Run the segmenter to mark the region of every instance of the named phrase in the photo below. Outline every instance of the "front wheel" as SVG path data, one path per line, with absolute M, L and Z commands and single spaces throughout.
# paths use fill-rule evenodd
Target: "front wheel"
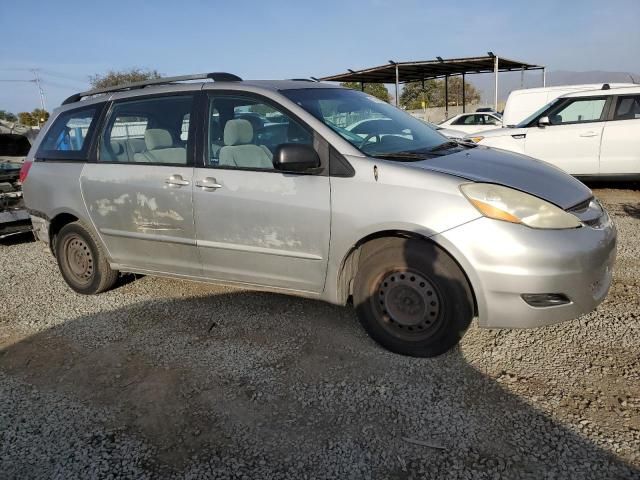
M 373 252 L 361 261 L 355 280 L 353 296 L 358 316 L 365 329 L 374 340 L 391 351 L 406 355 L 421 357 L 432 357 L 442 354 L 456 345 L 465 333 L 473 317 L 474 308 L 473 297 L 464 272 L 449 255 L 433 244 L 424 241 L 400 238 L 386 244 L 384 248 Z

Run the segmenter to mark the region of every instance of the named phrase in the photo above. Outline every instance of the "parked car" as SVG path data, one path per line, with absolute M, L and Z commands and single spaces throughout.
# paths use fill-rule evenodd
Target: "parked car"
M 482 132 L 477 135 L 471 135 L 469 139 L 480 144 L 525 154 L 548 162 L 573 175 L 583 178 L 622 179 L 640 179 L 640 86 L 635 86 L 576 92 L 562 96 L 542 108 L 514 128 L 504 128 Z
M 500 117 L 502 116 L 499 112 L 495 112 L 497 111 L 492 107 L 480 107 L 476 109 L 476 113 L 490 112 L 495 114 Z
M 504 108 L 503 123 L 504 126 L 514 126 L 519 124 L 542 107 L 559 97 L 571 93 L 589 90 L 602 89 L 603 83 L 591 84 L 567 85 L 514 90 L 510 93 Z M 613 88 L 629 86 L 635 85 L 631 83 L 614 83 L 606 84 Z
M 468 134 L 495 128 L 502 125 L 502 120 L 500 116 L 494 112 L 487 112 L 483 113 L 466 113 L 457 115 L 440 123 L 439 126 L 446 128 L 450 128 L 467 133 Z
M 534 327 L 570 319 L 594 309 L 608 293 L 615 254 L 616 230 L 608 215 L 585 185 L 557 169 L 512 153 L 452 142 L 408 114 L 361 92 L 327 84 L 299 81 L 243 81 L 234 75 L 219 73 L 160 79 L 73 95 L 56 111 L 34 145 L 23 168 L 25 196 L 38 238 L 50 246 L 64 279 L 75 292 L 94 295 L 115 286 L 119 272 L 133 272 L 262 289 L 324 300 L 338 305 L 353 304 L 364 327 L 375 340 L 392 351 L 415 356 L 435 356 L 457 344 L 475 316 L 482 327 Z M 363 137 L 344 128 L 344 118 L 389 118 L 396 134 Z M 241 117 L 248 107 L 266 117 L 279 117 L 279 123 L 261 127 L 268 144 L 255 135 L 251 122 Z M 126 137 L 128 122 L 145 125 L 143 139 Z
M 31 231 L 31 222 L 30 217 L 23 203 L 23 194 L 21 186 L 20 172 L 25 158 L 29 151 L 31 145 L 29 140 L 27 128 L 22 129 L 5 126 L 3 121 L 0 125 L 0 239 L 1 239 Z M 17 129 L 20 133 L 14 133 Z
M 371 142 L 379 141 L 382 137 L 390 135 L 410 137 L 410 131 L 397 131 L 398 124 L 389 118 L 371 118 L 357 121 L 344 128 L 348 131 L 354 133 L 363 138 L 369 137 Z M 442 135 L 456 141 L 461 140 L 466 136 L 465 132 L 445 128 L 427 121 L 421 120 L 428 126 Z
M 456 130 L 443 127 L 427 121 L 423 121 L 426 125 L 435 130 L 442 135 L 453 140 L 458 141 L 464 139 L 466 135 L 466 133 L 459 130 Z

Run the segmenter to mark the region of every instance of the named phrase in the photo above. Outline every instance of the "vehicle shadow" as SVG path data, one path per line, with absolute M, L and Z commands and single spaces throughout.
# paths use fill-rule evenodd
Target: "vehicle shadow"
M 636 219 L 640 219 L 640 204 L 622 204 L 622 209 L 627 215 Z
M 566 426 L 507 389 L 465 358 L 463 346 L 434 359 L 409 358 L 387 352 L 372 342 L 360 328 L 351 309 L 270 293 L 235 291 L 186 299 L 151 300 L 74 319 L 26 338 L 0 322 L 0 433 L 4 478 L 76 477 L 95 463 L 105 466 L 103 474 L 127 471 L 131 476 L 226 476 L 313 478 L 638 478 L 640 471 L 588 440 L 573 427 Z
M 604 189 L 627 190 L 640 190 L 640 181 L 620 181 L 604 180 L 584 179 L 582 180 L 589 188 L 596 189 Z

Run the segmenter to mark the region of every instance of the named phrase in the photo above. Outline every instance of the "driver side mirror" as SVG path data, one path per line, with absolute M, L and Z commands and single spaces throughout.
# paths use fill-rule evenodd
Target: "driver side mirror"
M 545 116 L 543 117 L 541 117 L 538 121 L 538 126 L 542 128 L 543 128 L 550 125 L 551 123 L 549 117 Z
M 320 159 L 316 151 L 310 145 L 289 143 L 280 145 L 274 150 L 273 161 L 274 169 L 286 172 L 302 172 L 313 169 L 318 169 L 321 165 Z

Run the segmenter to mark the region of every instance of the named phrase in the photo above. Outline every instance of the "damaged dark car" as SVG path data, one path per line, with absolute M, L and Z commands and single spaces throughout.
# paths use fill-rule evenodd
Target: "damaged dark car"
M 29 214 L 24 205 L 22 192 L 21 171 L 24 160 L 28 153 L 31 143 L 25 134 L 13 133 L 0 133 L 0 239 L 31 231 L 32 227 Z

